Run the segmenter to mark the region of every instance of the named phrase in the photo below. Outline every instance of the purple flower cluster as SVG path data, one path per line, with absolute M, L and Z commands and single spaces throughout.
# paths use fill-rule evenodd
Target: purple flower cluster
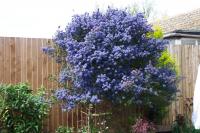
M 134 104 L 139 104 L 142 102 L 143 105 L 146 105 L 150 107 L 155 106 L 155 103 L 152 103 L 151 97 L 157 98 L 156 97 L 158 98 L 162 96 L 162 102 L 169 104 L 171 101 L 177 89 L 176 85 L 177 79 L 175 72 L 171 70 L 164 68 L 157 68 L 149 64 L 144 68 L 136 69 L 132 71 L 130 75 L 123 76 L 121 83 L 119 88 L 128 94 L 126 98 L 128 100 Z M 116 97 L 118 96 L 113 96 Z
M 55 52 L 55 49 L 53 47 L 49 46 L 47 47 L 43 47 L 42 50 L 45 54 L 47 54 L 51 56 L 53 56 Z
M 73 79 L 73 74 L 69 68 L 68 67 L 64 67 L 60 72 L 59 74 L 59 78 L 58 79 L 59 83 L 64 84 L 68 82 L 66 81 L 72 81 Z
M 66 89 L 69 91 L 59 90 L 56 94 L 58 99 L 66 101 L 66 108 L 70 109 L 78 103 L 83 101 L 89 103 L 97 103 L 106 99 L 116 103 L 120 103 L 130 101 L 133 103 L 143 100 L 141 96 L 145 93 L 153 95 L 157 95 L 162 94 L 162 91 L 173 92 L 176 90 L 175 81 L 176 76 L 174 72 L 168 69 L 156 68 L 157 59 L 161 56 L 161 52 L 165 50 L 166 41 L 148 37 L 148 33 L 153 32 L 151 25 L 149 25 L 143 15 L 139 13 L 134 16 L 122 10 L 108 9 L 105 13 L 101 13 L 99 10 L 90 14 L 77 15 L 73 17 L 72 22 L 68 25 L 64 31 L 58 31 L 54 39 L 54 42 L 58 48 L 67 53 L 66 54 L 65 62 L 69 63 L 72 69 L 68 72 L 64 69 L 60 72 L 59 80 L 62 84 L 70 79 L 71 89 Z M 167 95 L 170 100 L 172 95 Z M 49 50 L 43 50 L 47 53 L 49 53 Z M 69 77 L 73 75 L 73 79 Z

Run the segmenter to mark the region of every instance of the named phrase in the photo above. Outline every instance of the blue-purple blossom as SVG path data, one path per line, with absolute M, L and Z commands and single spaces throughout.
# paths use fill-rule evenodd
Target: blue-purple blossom
M 65 67 L 66 68 L 63 68 L 60 72 L 58 79 L 59 82 L 63 84 L 66 83 L 68 82 L 66 81 L 70 81 L 74 78 L 73 77 L 72 73 L 69 68 Z
M 67 97 L 68 93 L 68 92 L 69 91 L 64 88 L 60 88 L 60 89 L 56 91 L 55 95 L 58 100 L 63 100 Z
M 71 23 L 68 24 L 65 30 L 59 30 L 54 38 L 54 42 L 58 49 L 66 54 L 61 57 L 66 59 L 63 64 L 70 63 L 70 70 L 64 68 L 60 71 L 59 82 L 62 83 L 70 81 L 70 88 L 64 88 L 69 91 L 65 91 L 62 89 L 56 92 L 57 99 L 65 101 L 64 107 L 68 109 L 75 107 L 75 105 L 81 102 L 92 103 L 98 103 L 106 99 L 114 103 L 123 103 L 128 101 L 133 104 L 138 104 L 145 101 L 143 95 L 147 94 L 153 96 L 163 95 L 162 91 L 169 92 L 169 95 L 163 96 L 164 101 L 170 101 L 176 91 L 176 76 L 175 72 L 167 68 L 160 68 L 156 67 L 157 61 L 161 54 L 166 48 L 166 41 L 149 37 L 148 33 L 153 32 L 151 26 L 144 17 L 143 14 L 139 13 L 134 16 L 123 10 L 117 10 L 109 8 L 104 14 L 98 10 L 90 14 L 86 13 L 82 15 L 77 15 L 73 17 Z M 53 50 L 44 49 L 45 54 L 50 52 Z M 154 102 L 148 101 L 146 104 Z
M 91 95 L 90 102 L 93 103 L 99 103 L 100 101 L 97 96 L 98 95 L 93 95 L 92 97 Z
M 47 46 L 48 47 L 43 47 L 42 50 L 45 54 L 47 54 L 51 56 L 54 54 L 55 50 L 53 47 Z

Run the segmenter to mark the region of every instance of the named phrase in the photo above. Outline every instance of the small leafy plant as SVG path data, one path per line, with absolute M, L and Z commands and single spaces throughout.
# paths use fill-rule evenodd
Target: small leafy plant
M 102 133 L 104 132 L 101 132 L 98 128 L 94 128 L 94 127 L 89 130 L 91 131 L 88 132 L 88 127 L 86 126 L 78 129 L 77 128 L 78 131 L 76 132 L 81 133 Z M 56 133 L 74 133 L 74 131 L 75 133 L 74 128 L 70 127 L 60 126 L 56 131 Z
M 69 128 L 64 126 L 62 126 L 58 127 L 58 129 L 56 131 L 56 133 L 73 133 L 73 128 Z
M 8 85 L 4 85 L 4 84 L 0 85 L 0 114 L 0 118 L 3 128 L 7 130 L 8 133 L 41 133 L 42 131 L 42 124 L 43 120 L 48 114 L 50 106 L 49 103 L 45 97 L 45 95 L 44 88 L 42 88 L 35 94 L 33 94 L 28 84 L 24 83 L 18 83 L 20 84 L 12 85 L 13 84 Z

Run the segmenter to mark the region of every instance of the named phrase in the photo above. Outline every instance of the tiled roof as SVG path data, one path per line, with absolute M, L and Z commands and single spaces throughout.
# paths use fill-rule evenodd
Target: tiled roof
M 165 34 L 166 33 L 171 32 L 175 30 L 199 30 L 200 28 L 200 9 L 196 9 L 198 10 L 195 10 L 191 12 L 183 14 L 167 19 L 159 21 L 153 23 L 153 25 L 158 25 L 162 27 Z

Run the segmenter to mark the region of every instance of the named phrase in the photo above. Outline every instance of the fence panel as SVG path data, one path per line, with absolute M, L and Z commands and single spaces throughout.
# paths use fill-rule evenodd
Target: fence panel
M 42 53 L 41 48 L 46 45 L 51 40 L 47 39 L 28 38 L 2 37 L 0 37 L 0 83 L 10 83 L 29 82 L 35 92 L 41 85 L 46 87 L 49 94 L 57 87 L 57 83 L 48 81 L 48 76 L 52 74 L 57 74 L 59 70 L 59 66 L 53 60 Z M 178 99 L 170 105 L 169 110 L 169 114 L 163 122 L 163 124 L 168 125 L 172 123 L 175 118 L 176 114 L 182 114 L 187 112 L 186 105 L 185 105 L 187 98 L 192 98 L 193 96 L 194 87 L 197 73 L 197 69 L 200 61 L 200 46 L 194 45 L 169 45 L 168 49 L 176 59 L 180 74 L 183 78 L 179 84 L 179 90 Z M 49 116 L 44 125 L 45 129 L 45 132 L 49 132 L 53 133 L 59 125 L 73 126 L 77 127 L 84 124 L 80 121 L 84 121 L 85 117 L 80 112 L 81 107 L 70 112 L 62 112 L 59 106 L 55 105 L 51 111 Z M 191 115 L 191 109 L 189 113 Z
M 26 38 L 4 37 L 0 37 L 0 83 L 10 83 L 15 84 L 21 82 L 26 82 L 30 83 L 31 87 L 32 87 L 33 91 L 37 91 L 38 88 L 42 85 L 48 89 L 47 92 L 51 95 L 51 91 L 56 89 L 58 83 L 54 82 L 50 82 L 48 79 L 49 75 L 57 74 L 59 70 L 59 66 L 50 58 L 43 53 L 42 54 L 41 48 L 47 44 L 51 40 L 47 39 L 33 38 Z M 54 133 L 56 128 L 60 125 L 71 126 L 78 126 L 82 123 L 74 123 L 77 121 L 74 119 L 82 119 L 78 115 L 80 115 L 80 111 L 76 109 L 76 110 L 68 113 L 66 112 L 62 112 L 59 105 L 54 105 L 49 115 L 48 119 L 45 120 L 44 124 L 44 128 L 45 132 Z
M 177 100 L 172 103 L 169 108 L 169 113 L 165 119 L 164 118 L 163 124 L 168 125 L 172 124 L 173 120 L 174 121 L 177 114 L 187 114 L 189 119 L 191 119 L 192 110 L 192 106 L 190 106 L 190 104 L 192 105 L 192 101 L 195 84 L 198 68 L 198 66 L 200 62 L 200 46 L 198 45 L 170 45 L 168 48 L 169 52 L 171 53 L 176 60 L 177 64 L 178 69 L 179 67 L 179 72 L 181 79 L 178 86 L 179 90 L 179 91 L 177 94 Z

